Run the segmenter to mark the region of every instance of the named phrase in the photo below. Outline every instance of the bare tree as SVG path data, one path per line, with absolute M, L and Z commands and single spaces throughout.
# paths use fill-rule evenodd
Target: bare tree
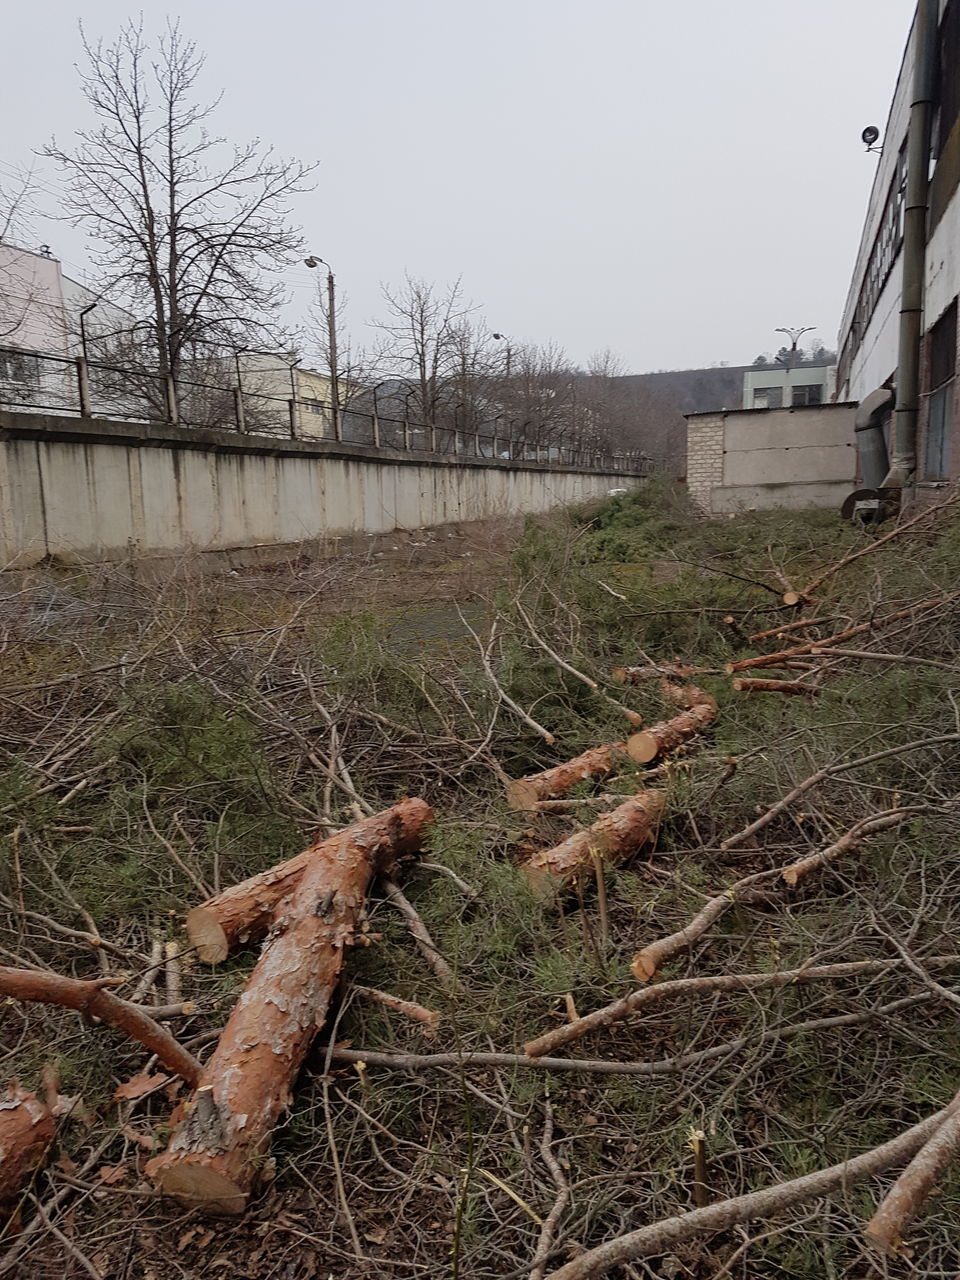
M 382 288 L 389 316 L 376 324 L 383 336 L 379 357 L 382 368 L 409 382 L 415 413 L 423 423 L 436 424 L 445 409 L 450 406 L 454 381 L 460 367 L 458 357 L 464 351 L 463 326 L 475 307 L 464 299 L 460 279 L 440 291 L 428 282 L 406 275 L 399 289 Z
M 152 356 L 159 373 L 177 375 L 186 354 L 196 342 L 263 346 L 271 337 L 270 325 L 284 296 L 275 274 L 301 247 L 300 233 L 289 225 L 288 197 L 304 189 L 313 167 L 282 159 L 256 141 L 235 147 L 208 132 L 208 123 L 220 100 L 204 103 L 195 94 L 204 59 L 176 25 L 169 26 L 152 54 L 140 22 L 129 22 L 111 44 L 83 42 L 88 65 L 81 75 L 83 93 L 99 120 L 95 128 L 79 131 L 73 151 L 51 143 L 45 153 L 60 164 L 69 182 L 65 206 L 72 221 L 92 234 L 103 293 L 150 318 Z

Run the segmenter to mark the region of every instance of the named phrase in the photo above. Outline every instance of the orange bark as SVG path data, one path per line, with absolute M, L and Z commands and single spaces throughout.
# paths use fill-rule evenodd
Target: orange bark
M 626 743 L 597 746 L 568 761 L 547 770 L 511 782 L 507 789 L 507 801 L 512 810 L 531 810 L 539 801 L 563 796 L 576 784 L 587 779 L 604 775 L 612 771 L 620 760 L 626 758 Z
M 394 806 L 359 822 L 334 836 L 319 841 L 295 857 L 227 889 L 191 910 L 187 915 L 186 930 L 200 959 L 211 965 L 223 961 L 234 944 L 262 936 L 268 929 L 275 911 L 284 898 L 295 889 L 305 869 L 340 848 L 343 838 L 386 848 L 397 854 L 417 851 L 423 828 L 432 815 L 429 806 L 421 800 L 408 798 Z
M 536 897 L 546 898 L 567 885 L 584 869 L 592 867 L 594 853 L 598 853 L 605 863 L 615 866 L 654 838 L 657 824 L 666 797 L 659 791 L 644 791 L 630 798 L 588 828 L 575 834 L 553 848 L 534 854 L 523 867 Z
M 106 1022 L 142 1044 L 157 1056 L 161 1064 L 193 1085 L 199 1076 L 199 1063 L 173 1036 L 142 1009 L 122 999 L 105 989 L 105 980 L 82 980 L 37 970 L 25 970 L 0 965 L 0 994 L 17 1000 L 45 1003 L 73 1009 Z
M 14 1200 L 26 1182 L 42 1163 L 55 1136 L 56 1123 L 50 1107 L 34 1093 L 22 1089 L 14 1080 L 0 1094 L 0 1204 Z
M 732 686 L 737 692 L 772 692 L 809 698 L 816 698 L 820 692 L 819 688 L 796 681 L 772 679 L 742 677 L 733 679 Z
M 187 1203 L 222 1213 L 242 1213 L 269 1147 L 272 1129 L 289 1102 L 291 1088 L 312 1040 L 323 1026 L 372 876 L 392 870 L 398 847 L 387 838 L 390 830 L 398 839 L 406 830 L 403 813 L 393 813 L 386 827 L 360 824 L 325 842 L 312 857 L 277 916 L 271 935 L 203 1073 L 194 1096 L 175 1114 L 175 1128 L 166 1152 L 147 1163 L 147 1171 L 163 1191 Z M 405 800 L 407 817 L 416 811 L 418 830 L 432 814 L 422 800 Z
M 711 696 L 691 685 L 675 691 L 674 697 L 682 698 L 688 708 L 669 720 L 660 722 L 628 738 L 627 749 L 630 756 L 639 763 L 649 763 L 661 755 L 673 750 L 708 727 L 714 720 L 717 710 L 716 702 Z

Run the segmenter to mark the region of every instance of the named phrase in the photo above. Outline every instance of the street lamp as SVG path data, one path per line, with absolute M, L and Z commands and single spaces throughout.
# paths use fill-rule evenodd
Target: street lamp
M 93 302 L 82 309 L 79 313 L 79 323 L 81 339 L 82 354 L 84 362 L 87 363 L 87 340 L 85 318 L 89 313 L 97 307 L 97 302 Z
M 312 254 L 303 260 L 308 268 L 315 269 L 322 265 L 327 266 L 327 318 L 333 425 L 335 438 L 339 441 L 341 437 L 337 347 L 335 280 L 330 264 L 317 255 Z
M 784 387 L 784 407 L 792 407 L 792 392 L 790 384 L 790 372 L 795 364 L 799 339 L 807 332 L 813 331 L 817 326 L 807 326 L 798 328 L 782 327 L 775 328 L 775 332 L 784 334 L 791 339 L 790 351 L 785 361 L 786 369 L 786 377 Z
M 506 359 L 505 375 L 508 380 L 511 374 L 512 352 L 512 346 L 508 336 L 499 332 L 495 332 L 491 335 L 496 341 L 506 341 Z

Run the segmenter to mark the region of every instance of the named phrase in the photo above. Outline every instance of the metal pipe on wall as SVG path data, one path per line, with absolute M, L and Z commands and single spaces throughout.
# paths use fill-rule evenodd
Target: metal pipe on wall
M 916 17 L 912 96 L 907 145 L 907 173 L 904 209 L 902 280 L 894 426 L 893 455 L 883 486 L 902 489 L 912 485 L 917 464 L 917 425 L 919 394 L 920 348 L 922 334 L 931 128 L 938 64 L 939 0 L 919 0 Z

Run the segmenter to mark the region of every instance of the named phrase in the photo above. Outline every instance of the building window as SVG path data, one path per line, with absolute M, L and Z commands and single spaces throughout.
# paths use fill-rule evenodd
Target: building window
M 765 408 L 773 409 L 782 407 L 783 401 L 783 388 L 779 386 L 759 388 L 754 389 L 753 407 L 756 409 Z
M 301 404 L 308 412 L 321 415 L 325 412 L 325 407 L 322 401 L 315 399 L 306 399 L 301 401 Z
M 956 354 L 957 306 L 955 301 L 930 332 L 929 387 L 928 413 L 924 464 L 924 478 L 929 481 L 947 480 L 950 473 L 950 447 L 953 424 L 953 408 Z
M 813 406 L 823 404 L 823 386 L 819 383 L 814 384 L 800 384 L 792 386 L 792 398 L 791 402 L 793 407 L 802 406 Z

